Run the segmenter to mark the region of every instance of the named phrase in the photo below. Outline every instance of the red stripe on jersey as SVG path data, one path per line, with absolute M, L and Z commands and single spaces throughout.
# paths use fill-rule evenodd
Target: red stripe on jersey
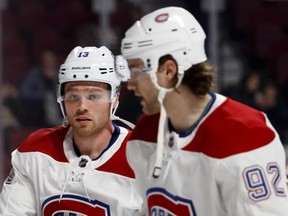
M 263 113 L 245 105 L 237 102 L 228 98 L 227 100 L 205 119 L 203 123 L 201 123 L 197 131 L 193 140 L 183 150 L 196 152 L 200 152 L 214 158 L 222 158 L 241 153 L 253 150 L 268 144 L 275 138 L 275 133 L 266 125 L 266 121 Z M 157 135 L 159 118 L 159 114 L 155 115 L 149 116 L 144 116 L 140 119 L 132 133 L 131 140 L 142 140 L 148 142 L 157 143 Z
M 62 162 L 68 162 L 68 161 L 64 153 L 63 144 L 64 139 L 69 128 L 65 128 L 60 126 L 59 127 L 51 128 L 40 129 L 29 135 L 27 139 L 22 143 L 18 149 L 19 152 L 41 152 L 50 156 L 57 161 Z
M 131 134 L 131 131 L 129 131 L 129 132 L 123 141 L 120 148 L 118 150 L 106 163 L 101 166 L 97 168 L 97 170 L 107 172 L 115 173 L 120 175 L 125 176 L 132 178 L 135 178 L 134 172 L 133 171 L 129 165 L 126 156 L 126 148 L 127 142 Z
M 267 127 L 265 118 L 263 113 L 228 98 L 225 102 L 210 115 L 200 126 L 194 138 L 190 144 L 183 149 L 184 150 L 202 152 L 210 157 L 221 158 L 253 150 L 268 144 L 275 138 L 275 134 L 271 129 Z
M 146 116 L 147 115 L 144 115 L 140 118 L 135 127 L 132 133 L 130 140 L 142 140 L 144 141 L 156 143 L 157 141 L 158 125 L 160 116 L 159 112 L 158 114 Z

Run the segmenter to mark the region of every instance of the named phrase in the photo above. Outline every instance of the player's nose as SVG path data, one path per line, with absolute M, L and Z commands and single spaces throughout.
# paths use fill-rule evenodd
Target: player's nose
M 80 97 L 80 98 L 77 104 L 78 108 L 78 110 L 83 111 L 87 109 L 89 101 L 86 97 Z

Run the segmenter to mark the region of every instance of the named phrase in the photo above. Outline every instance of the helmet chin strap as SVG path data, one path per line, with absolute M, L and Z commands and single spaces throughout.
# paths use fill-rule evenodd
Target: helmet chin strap
M 68 120 L 66 116 L 66 114 L 63 119 L 62 126 L 66 128 L 69 124 Z
M 119 105 L 119 101 L 117 101 L 114 110 L 113 107 L 113 102 L 111 103 L 110 112 L 111 120 L 116 120 L 120 121 L 126 125 L 131 129 L 134 129 L 135 125 L 134 124 L 130 122 L 115 115 L 115 113 Z
M 159 177 L 161 173 L 163 156 L 164 140 L 164 131 L 165 123 L 167 116 L 167 114 L 163 104 L 163 101 L 166 95 L 167 91 L 167 90 L 163 88 L 161 88 L 158 95 L 158 100 L 160 104 L 160 117 L 158 126 L 157 143 L 157 147 L 156 158 L 153 172 L 153 176 L 154 178 L 158 178 Z
M 159 91 L 158 96 L 157 98 L 160 104 L 160 117 L 158 127 L 157 142 L 156 161 L 155 159 L 154 169 L 152 175 L 154 178 L 158 178 L 160 176 L 162 168 L 163 155 L 164 141 L 165 132 L 164 128 L 165 126 L 165 122 L 167 118 L 167 113 L 163 104 L 163 101 L 167 93 L 172 91 L 173 89 L 178 87 L 180 84 L 183 78 L 184 72 L 183 67 L 179 66 L 178 69 L 178 80 L 176 86 L 173 88 L 164 88 L 159 85 L 157 81 L 157 78 L 156 73 L 149 73 L 152 81 L 153 83 Z

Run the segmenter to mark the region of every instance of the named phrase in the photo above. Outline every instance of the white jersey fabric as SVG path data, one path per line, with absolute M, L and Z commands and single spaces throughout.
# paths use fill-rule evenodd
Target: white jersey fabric
M 50 129 L 41 129 L 30 135 L 24 143 L 16 150 L 12 154 L 12 162 L 13 168 L 9 176 L 4 183 L 0 198 L 0 216 L 18 215 L 73 216 L 95 215 L 100 216 L 116 216 L 139 215 L 142 203 L 142 199 L 136 194 L 134 174 L 127 161 L 126 156 L 126 142 L 131 133 L 127 129 L 114 125 L 115 129 L 108 147 L 104 150 L 98 158 L 91 160 L 88 156 L 80 155 L 75 144 L 73 144 L 72 136 L 70 128 L 58 127 Z
M 288 216 L 288 203 L 285 172 L 285 153 L 278 136 L 265 115 L 261 112 L 218 94 L 211 94 L 213 101 L 207 109 L 205 115 L 199 122 L 184 133 L 180 134 L 176 133 L 167 118 L 165 126 L 165 137 L 163 163 L 161 174 L 157 179 L 152 176 L 156 154 L 157 133 L 159 114 L 150 116 L 144 116 L 140 119 L 132 133 L 127 149 L 128 161 L 132 167 L 136 176 L 136 182 L 138 190 L 145 201 L 147 215 L 186 216 Z

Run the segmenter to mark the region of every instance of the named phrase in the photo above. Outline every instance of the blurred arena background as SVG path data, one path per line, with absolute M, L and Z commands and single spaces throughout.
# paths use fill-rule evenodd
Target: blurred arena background
M 11 152 L 19 146 L 29 133 L 41 127 L 50 127 L 61 124 L 61 114 L 55 98 L 56 94 L 57 76 L 58 68 L 63 62 L 68 54 L 76 45 L 85 46 L 106 46 L 116 54 L 120 54 L 120 42 L 125 31 L 141 16 L 157 8 L 168 6 L 181 6 L 190 11 L 202 25 L 207 35 L 206 45 L 209 61 L 217 66 L 216 77 L 217 91 L 225 95 L 264 111 L 268 116 L 279 134 L 284 146 L 288 146 L 288 1 L 282 0 L 157 0 L 0 0 L 1 15 L 0 20 L 0 82 L 1 92 L 0 96 L 1 112 L 0 124 L 1 128 L 0 139 L 0 181 L 2 182 L 11 169 L 10 158 Z M 117 112 L 119 116 L 135 123 L 141 112 L 141 108 L 133 94 L 128 91 L 124 85 L 122 89 L 120 106 Z

